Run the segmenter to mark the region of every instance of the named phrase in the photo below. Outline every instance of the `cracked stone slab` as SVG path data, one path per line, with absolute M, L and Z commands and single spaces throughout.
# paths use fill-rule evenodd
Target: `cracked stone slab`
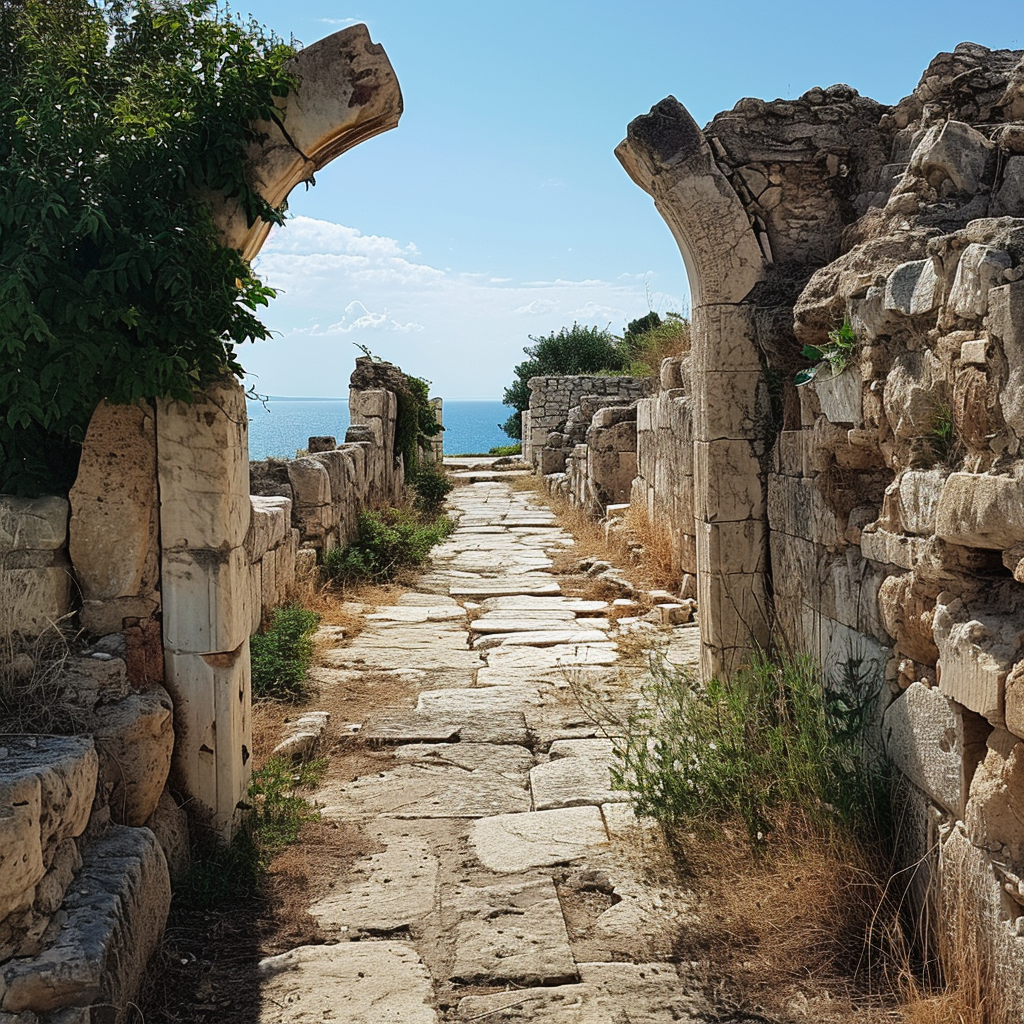
M 600 611 L 606 611 L 609 606 L 607 601 L 587 601 L 578 597 L 529 597 L 514 594 L 506 597 L 488 597 L 482 604 L 488 614 L 499 611 L 569 611 L 579 615 L 595 614 Z
M 360 666 L 384 669 L 398 669 L 412 667 L 420 669 L 479 668 L 479 655 L 467 649 L 465 629 L 446 628 L 437 623 L 376 622 L 354 639 L 350 646 L 333 651 L 328 659 L 332 666 Z
M 522 783 L 497 772 L 484 769 L 469 770 L 450 764 L 402 764 L 395 768 L 370 776 L 363 776 L 349 783 L 329 785 L 316 794 L 316 802 L 322 806 L 322 817 L 335 820 L 359 820 L 371 817 L 414 818 L 474 818 L 529 809 L 530 797 Z
M 576 981 L 578 977 L 561 908 L 553 882 L 550 878 L 530 879 L 505 879 L 495 885 L 480 887 L 473 886 L 447 887 L 441 893 L 442 913 L 451 912 L 459 919 L 454 930 L 455 953 L 450 980 L 466 984 L 556 985 Z
M 382 745 L 413 743 L 451 743 L 458 742 L 526 745 L 530 738 L 523 711 L 498 710 L 481 719 L 473 720 L 446 712 L 433 713 L 390 709 L 375 715 L 364 724 L 361 734 L 365 741 Z
M 523 632 L 485 634 L 474 639 L 471 646 L 476 651 L 497 647 L 526 646 L 537 647 L 551 647 L 577 644 L 599 643 L 607 641 L 607 636 L 602 630 L 589 627 L 566 628 L 562 626 L 551 629 L 535 629 Z
M 708 1018 L 699 1015 L 706 1007 L 696 984 L 687 986 L 672 964 L 599 963 L 579 965 L 580 983 L 464 997 L 458 1007 L 459 1018 L 467 1022 L 485 1019 L 490 1024 L 615 1024 L 620 1021 L 632 1024 L 695 1024 Z M 744 1018 L 738 1017 L 735 1024 L 744 1024 Z
M 432 1006 L 433 992 L 430 976 L 411 945 L 395 942 L 350 942 L 333 945 L 304 946 L 262 961 L 259 966 L 261 981 L 261 1008 L 259 1024 L 311 1024 L 315 1022 L 335 1020 L 353 1024 L 378 1024 L 388 1021 L 404 1024 L 437 1024 L 439 1018 Z
M 469 623 L 469 631 L 478 633 L 519 631 L 536 629 L 557 623 L 573 622 L 577 619 L 575 613 L 567 609 L 553 609 L 542 611 L 510 609 L 489 612 Z
M 467 771 L 483 769 L 497 773 L 525 784 L 525 778 L 534 762 L 533 754 L 524 746 L 484 743 L 461 742 L 446 744 L 411 744 L 396 748 L 395 756 L 398 760 L 424 764 L 454 765 Z
M 496 579 L 489 581 L 481 580 L 471 583 L 463 582 L 451 584 L 449 590 L 450 596 L 480 599 L 506 595 L 543 596 L 554 596 L 560 594 L 560 585 L 552 579 L 537 580 L 523 576 L 519 579 L 510 578 Z
M 422 836 L 396 833 L 392 835 L 385 834 L 386 848 L 352 867 L 357 880 L 338 884 L 334 890 L 311 906 L 309 912 L 326 932 L 349 935 L 363 933 L 385 934 L 416 925 L 433 912 L 439 865 L 429 842 Z
M 604 804 L 629 801 L 628 793 L 612 789 L 610 768 L 608 764 L 582 757 L 564 757 L 535 766 L 529 771 L 534 810 L 584 806 L 588 805 L 599 806 Z
M 558 740 L 552 743 L 548 751 L 550 760 L 566 758 L 586 758 L 610 766 L 615 763 L 615 744 L 612 739 L 604 738 L 585 738 L 583 739 L 568 739 Z
M 537 647 L 510 645 L 503 645 L 486 650 L 482 653 L 488 668 L 544 669 L 584 665 L 597 666 L 613 665 L 619 658 L 616 644 L 605 640 L 601 643 L 565 644 L 549 647 Z
M 477 687 L 470 689 L 447 689 L 423 692 L 419 695 L 417 709 L 428 714 L 442 714 L 466 718 L 489 715 L 494 712 L 514 713 L 525 706 L 540 705 L 543 701 L 536 687 L 521 686 L 517 687 Z
M 457 603 L 447 595 L 413 592 L 408 592 L 399 596 L 396 602 L 397 606 L 407 607 L 448 608 L 459 607 Z
M 598 808 L 590 806 L 498 815 L 481 819 L 473 824 L 470 831 L 470 843 L 478 859 L 489 870 L 500 873 L 518 873 L 533 867 L 544 867 L 573 862 L 607 846 L 608 840 L 601 812 Z

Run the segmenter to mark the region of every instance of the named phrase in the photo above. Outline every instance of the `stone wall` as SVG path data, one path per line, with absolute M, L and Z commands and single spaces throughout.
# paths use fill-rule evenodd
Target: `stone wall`
M 648 394 L 652 383 L 646 378 L 601 376 L 532 377 L 528 383 L 531 397 L 528 418 L 524 418 L 524 455 L 542 475 L 565 472 L 566 462 L 576 445 L 584 442 L 586 432 L 598 408 L 628 404 Z
M 661 367 L 658 392 L 652 397 L 640 400 L 637 405 L 637 474 L 632 485 L 630 501 L 645 509 L 649 522 L 670 525 L 673 569 L 684 594 L 690 596 L 697 573 L 696 532 L 694 517 L 694 468 L 693 421 L 689 355 L 665 359 Z
M 964 44 L 932 61 L 915 92 L 893 108 L 882 106 L 843 86 L 812 90 L 796 100 L 743 100 L 701 131 L 671 98 L 632 124 L 619 154 L 632 177 L 650 192 L 679 240 L 696 298 L 690 392 L 693 411 L 693 501 L 706 669 L 727 667 L 720 638 L 730 620 L 751 623 L 736 607 L 742 581 L 764 577 L 776 627 L 794 649 L 814 652 L 829 677 L 879 701 L 877 742 L 901 773 L 906 825 L 904 858 L 938 895 L 937 929 L 977 925 L 1001 995 L 1016 1017 L 1024 1010 L 1024 829 L 1024 710 L 1024 137 L 1024 53 Z M 803 344 L 825 349 L 845 317 L 857 339 L 846 365 L 826 365 L 805 387 L 793 387 Z M 646 467 L 671 461 L 676 438 L 650 439 L 650 407 L 641 402 L 638 500 L 658 501 Z M 723 260 L 730 265 L 733 313 L 704 309 L 707 291 L 722 279 Z M 687 482 L 671 482 L 665 489 L 683 499 Z
M 628 503 L 632 486 L 637 470 L 637 404 L 625 406 L 606 406 L 593 412 L 582 443 L 575 446 L 567 462 L 568 492 L 570 501 L 583 507 L 595 515 L 603 515 L 608 505 Z

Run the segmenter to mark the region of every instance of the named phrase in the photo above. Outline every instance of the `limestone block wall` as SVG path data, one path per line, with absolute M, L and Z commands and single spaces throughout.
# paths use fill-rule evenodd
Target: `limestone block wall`
M 595 376 L 532 377 L 528 383 L 531 395 L 528 420 L 524 419 L 524 458 L 531 459 L 536 469 L 543 475 L 565 472 L 567 458 L 576 444 L 583 442 L 585 433 L 597 408 L 609 405 L 626 405 L 646 395 L 651 391 L 651 382 L 646 378 Z
M 0 634 L 15 629 L 31 634 L 41 633 L 68 614 L 72 607 L 73 579 L 67 549 L 69 506 L 65 498 L 53 496 L 30 499 L 0 494 Z
M 637 468 L 637 409 L 635 404 L 628 406 L 608 406 L 593 412 L 583 443 L 575 446 L 567 462 L 568 491 L 571 503 L 582 506 L 593 514 L 602 515 L 606 505 L 628 503 Z
M 635 179 L 651 192 L 680 242 L 695 294 L 708 289 L 709 269 L 739 251 L 707 213 L 717 205 L 732 211 L 733 236 L 755 241 L 762 265 L 752 270 L 733 309 L 695 297 L 692 379 L 694 516 L 706 668 L 723 663 L 716 633 L 730 619 L 748 621 L 727 578 L 755 580 L 763 563 L 775 628 L 794 649 L 814 652 L 829 678 L 879 702 L 875 740 L 899 770 L 905 810 L 904 859 L 936 893 L 936 928 L 948 931 L 972 919 L 1011 1015 L 1024 1011 L 1020 966 L 1024 959 L 1024 782 L 1017 768 L 1024 751 L 1024 449 L 1024 53 L 964 44 L 932 61 L 913 94 L 891 108 L 859 96 L 846 85 L 812 90 L 795 101 L 744 100 L 700 131 L 667 99 L 657 116 L 635 122 L 619 154 Z M 823 348 L 846 317 L 856 338 L 851 354 L 798 390 L 792 384 L 804 344 Z M 646 475 L 646 414 L 640 413 L 639 466 Z M 742 337 L 747 351 L 734 369 L 733 342 Z M 668 452 L 654 441 L 656 460 Z
M 672 547 L 673 569 L 678 579 L 697 575 L 696 530 L 694 515 L 694 464 L 692 399 L 689 355 L 665 359 L 662 364 L 657 394 L 637 402 L 637 471 L 631 487 L 630 500 L 645 510 L 650 522 L 667 525 Z

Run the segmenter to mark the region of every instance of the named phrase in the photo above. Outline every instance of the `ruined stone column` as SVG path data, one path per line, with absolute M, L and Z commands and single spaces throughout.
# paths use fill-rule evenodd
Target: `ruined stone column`
M 692 328 L 694 416 L 694 506 L 702 646 L 702 671 L 705 675 L 729 673 L 755 645 L 767 640 L 768 609 L 764 474 L 756 403 L 761 363 L 754 340 L 751 290 L 762 277 L 766 261 L 744 207 L 714 158 L 710 144 L 684 107 L 670 96 L 631 123 L 615 154 L 633 180 L 650 194 L 677 241 L 687 270 L 693 303 Z
M 159 486 L 165 681 L 175 700 L 176 740 L 174 760 L 176 783 L 222 837 L 231 838 L 249 786 L 251 683 L 248 639 L 253 617 L 251 575 L 244 545 L 251 515 L 246 405 L 241 387 L 231 379 L 208 388 L 190 404 L 158 402 L 156 429 Z M 290 63 L 299 87 L 279 100 L 275 119 L 255 126 L 261 138 L 250 150 L 249 183 L 277 208 L 297 184 L 310 181 L 316 171 L 355 145 L 395 126 L 402 112 L 402 92 L 382 46 L 372 42 L 365 25 L 355 25 L 301 50 Z M 262 222 L 250 225 L 236 200 L 210 200 L 224 243 L 253 259 L 271 227 Z

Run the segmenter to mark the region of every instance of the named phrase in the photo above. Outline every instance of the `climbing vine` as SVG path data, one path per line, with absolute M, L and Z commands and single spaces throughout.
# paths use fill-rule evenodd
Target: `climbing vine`
M 420 471 L 418 450 L 420 446 L 424 446 L 444 428 L 437 422 L 435 411 L 429 400 L 429 381 L 405 374 L 405 388 L 397 393 L 398 407 L 395 434 L 395 454 L 403 456 L 407 483 L 414 484 Z
M 189 401 L 196 388 L 225 373 L 242 374 L 233 346 L 269 335 L 255 312 L 274 296 L 237 252 L 222 247 L 204 197 L 220 195 L 237 199 L 250 222 L 283 220 L 244 179 L 247 148 L 256 138 L 252 124 L 274 117 L 274 103 L 292 84 L 284 66 L 294 49 L 265 30 L 201 0 L 26 0 L 0 8 L 0 490 L 27 494 L 66 489 L 75 478 L 80 444 L 93 411 L 103 398 L 118 404 L 163 397 Z

